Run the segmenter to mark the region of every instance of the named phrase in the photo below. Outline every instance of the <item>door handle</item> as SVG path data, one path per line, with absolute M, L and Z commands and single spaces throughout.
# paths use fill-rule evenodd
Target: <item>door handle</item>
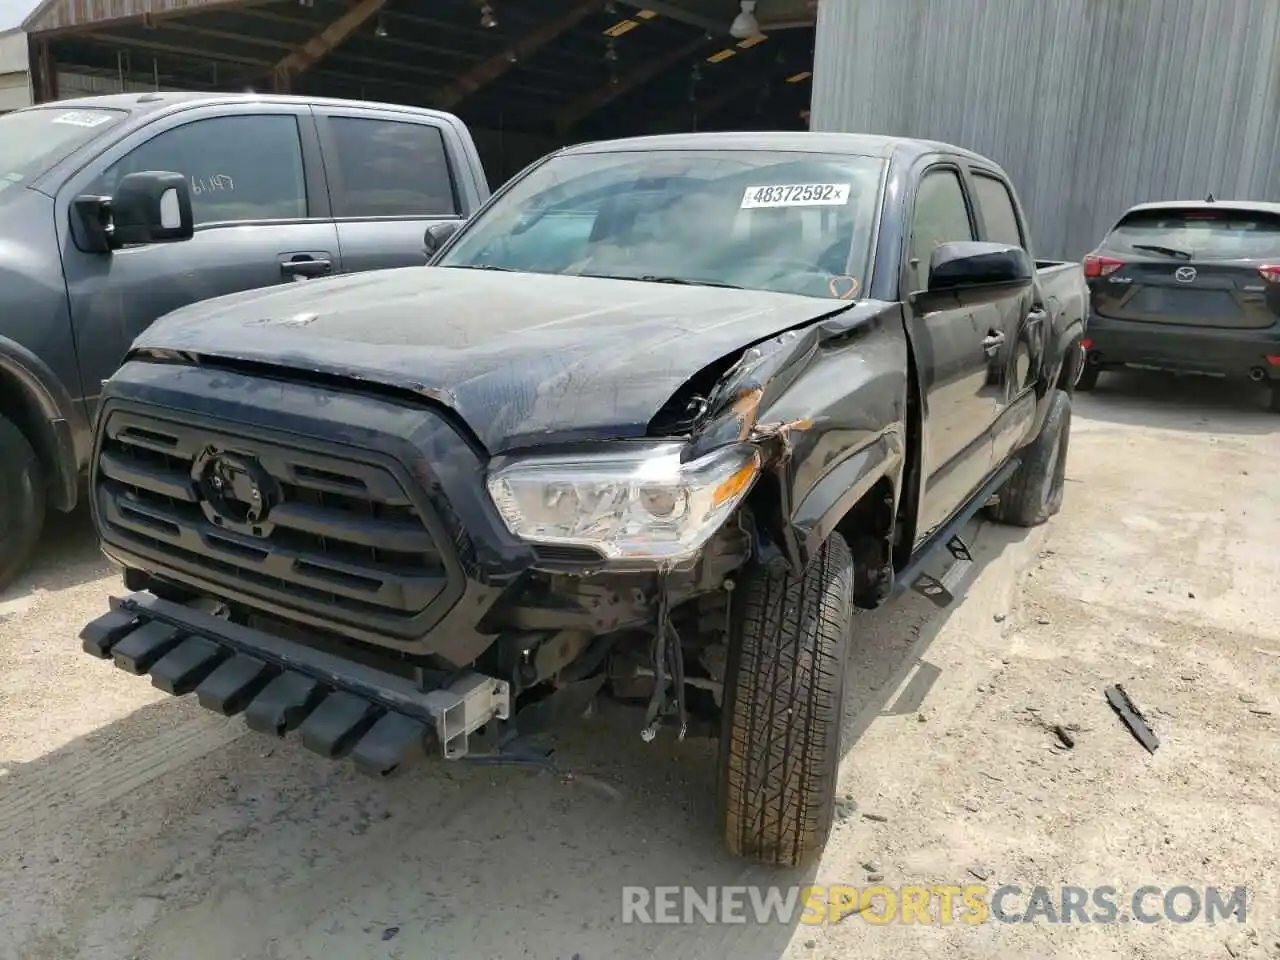
M 1033 308 L 1028 314 L 1025 322 L 1027 326 L 1032 326 L 1045 320 L 1048 315 L 1047 311 L 1042 308 Z
M 1003 332 L 997 331 L 991 331 L 983 340 L 983 349 L 988 353 L 992 353 L 1001 347 L 1005 341 L 1005 336 Z
M 295 254 L 280 261 L 281 272 L 284 276 L 297 279 L 317 277 L 330 273 L 334 267 L 332 261 L 326 257 L 307 254 Z

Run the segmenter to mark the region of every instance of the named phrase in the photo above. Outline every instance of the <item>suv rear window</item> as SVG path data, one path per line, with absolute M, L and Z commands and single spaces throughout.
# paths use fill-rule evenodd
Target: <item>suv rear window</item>
M 1280 217 L 1267 213 L 1244 210 L 1169 209 L 1153 211 L 1139 211 L 1125 216 L 1108 237 L 1104 245 L 1108 250 L 1142 255 L 1152 252 L 1149 248 L 1154 246 L 1180 251 L 1197 260 L 1225 260 L 1271 258 L 1280 257 Z

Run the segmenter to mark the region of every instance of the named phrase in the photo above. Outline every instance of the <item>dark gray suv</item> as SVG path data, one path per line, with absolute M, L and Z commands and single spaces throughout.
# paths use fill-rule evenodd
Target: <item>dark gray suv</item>
M 114 372 L 133 339 L 158 317 L 189 303 L 251 289 L 342 273 L 425 263 L 424 232 L 440 238 L 488 199 L 488 185 L 467 128 L 453 115 L 391 105 L 278 96 L 158 93 L 73 99 L 0 116 L 0 588 L 18 574 L 39 534 L 47 506 L 68 512 L 77 504 L 100 383 Z M 192 239 L 181 244 L 164 244 L 164 228 L 131 231 L 125 208 L 162 210 L 175 218 L 168 239 Z M 138 205 L 139 192 L 167 183 L 180 185 L 158 206 Z

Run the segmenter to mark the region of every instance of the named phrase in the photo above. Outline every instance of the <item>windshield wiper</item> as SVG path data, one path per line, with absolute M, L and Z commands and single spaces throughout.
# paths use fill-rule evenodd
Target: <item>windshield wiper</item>
M 504 267 L 491 264 L 478 263 L 474 264 L 442 264 L 438 266 L 461 269 L 489 270 L 491 271 L 510 272 L 517 272 L 512 268 Z
M 658 275 L 618 275 L 585 273 L 579 275 L 594 278 L 629 280 L 645 282 L 703 286 L 733 289 L 744 289 L 743 287 L 725 282 Z
M 1141 251 L 1150 252 L 1170 257 L 1189 260 L 1192 259 L 1192 253 L 1184 250 L 1160 245 L 1138 244 L 1130 244 L 1132 249 Z

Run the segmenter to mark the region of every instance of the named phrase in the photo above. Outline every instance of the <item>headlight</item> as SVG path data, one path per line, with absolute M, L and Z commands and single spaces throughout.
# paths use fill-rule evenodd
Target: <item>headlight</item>
M 664 444 L 641 452 L 626 451 L 596 455 L 529 457 L 493 472 L 488 479 L 488 491 L 511 533 L 531 543 L 590 546 L 609 558 L 676 562 L 693 556 L 746 495 L 760 468 L 759 451 L 748 445 L 730 446 L 684 464 L 679 457 L 684 444 Z

